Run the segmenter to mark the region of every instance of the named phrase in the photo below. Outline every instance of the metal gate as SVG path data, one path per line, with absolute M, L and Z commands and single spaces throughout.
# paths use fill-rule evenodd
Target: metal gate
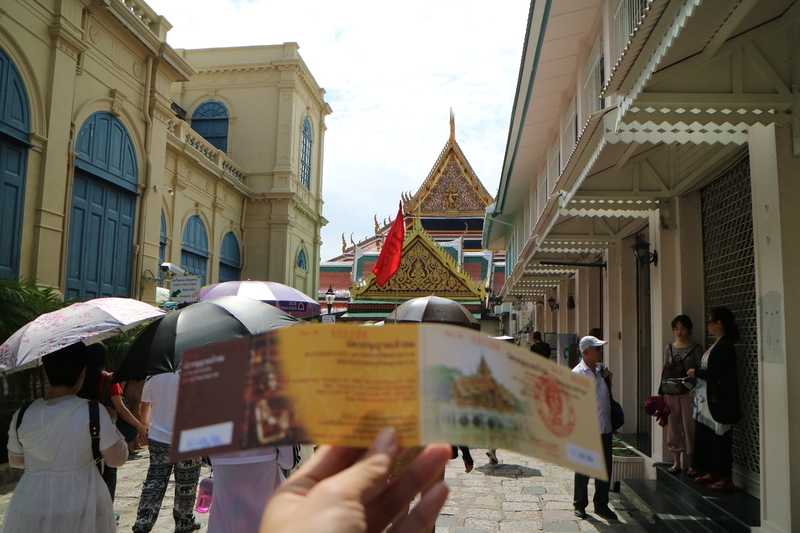
M 740 340 L 737 346 L 737 358 L 743 418 L 735 427 L 733 447 L 734 463 L 751 482 L 758 483 L 760 469 L 758 361 L 757 346 L 757 317 L 755 279 L 753 225 L 749 158 L 745 158 L 701 190 L 705 303 L 706 312 L 716 306 L 726 306 L 734 312 L 740 332 Z M 708 345 L 713 344 L 713 338 L 709 338 Z

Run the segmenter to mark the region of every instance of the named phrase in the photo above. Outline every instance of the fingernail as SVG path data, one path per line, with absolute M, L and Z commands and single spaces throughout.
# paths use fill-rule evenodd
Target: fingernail
M 373 446 L 374 451 L 392 453 L 397 445 L 397 439 L 395 430 L 391 426 L 380 431 L 375 440 Z

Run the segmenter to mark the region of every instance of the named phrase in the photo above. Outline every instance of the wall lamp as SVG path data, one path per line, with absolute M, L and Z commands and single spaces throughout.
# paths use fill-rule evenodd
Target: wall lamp
M 160 189 L 166 189 L 169 195 L 174 195 L 174 192 L 172 188 L 165 185 L 157 186 L 159 185 L 154 185 L 153 188 L 156 193 Z
M 657 251 L 650 252 L 650 244 L 642 238 L 638 238 L 636 242 L 632 246 L 633 251 L 639 262 L 642 267 L 648 264 L 652 263 L 657 267 L 658 255 Z
M 560 308 L 559 304 L 554 297 L 551 296 L 547 301 L 550 308 L 554 311 L 559 309 Z
M 567 302 L 567 306 L 568 310 L 574 310 L 576 306 L 574 298 L 572 294 L 570 294 L 572 293 L 568 294 Z
M 521 295 L 517 295 L 516 294 L 515 299 L 512 303 L 512 307 L 514 311 L 519 311 L 521 310 L 523 306 L 522 297 Z

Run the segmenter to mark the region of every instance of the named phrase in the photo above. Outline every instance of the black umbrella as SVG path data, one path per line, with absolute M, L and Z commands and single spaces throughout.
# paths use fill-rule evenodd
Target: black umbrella
M 262 333 L 297 323 L 296 319 L 273 306 L 260 301 L 238 296 L 226 296 L 194 304 L 168 314 L 147 326 L 131 344 L 114 375 L 114 381 L 140 380 L 152 375 L 176 371 L 180 364 L 182 352 L 187 349 L 237 337 Z
M 389 314 L 385 320 L 386 323 L 419 322 L 440 323 L 464 326 L 474 329 L 480 329 L 480 322 L 474 318 L 471 312 L 458 302 L 445 298 L 434 296 L 428 296 L 411 299 L 405 302 Z

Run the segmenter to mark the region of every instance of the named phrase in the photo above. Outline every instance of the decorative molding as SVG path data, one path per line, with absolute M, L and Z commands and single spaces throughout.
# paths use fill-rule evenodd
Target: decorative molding
M 110 90 L 110 95 L 113 100 L 111 108 L 111 112 L 116 116 L 120 116 L 124 105 L 127 100 L 127 96 L 116 88 Z
M 73 59 L 77 61 L 80 54 L 86 52 L 90 46 L 86 44 L 78 33 L 79 30 L 75 30 L 71 29 L 71 25 L 63 24 L 59 22 L 50 26 L 48 30 L 52 40 L 58 49 L 70 56 Z

